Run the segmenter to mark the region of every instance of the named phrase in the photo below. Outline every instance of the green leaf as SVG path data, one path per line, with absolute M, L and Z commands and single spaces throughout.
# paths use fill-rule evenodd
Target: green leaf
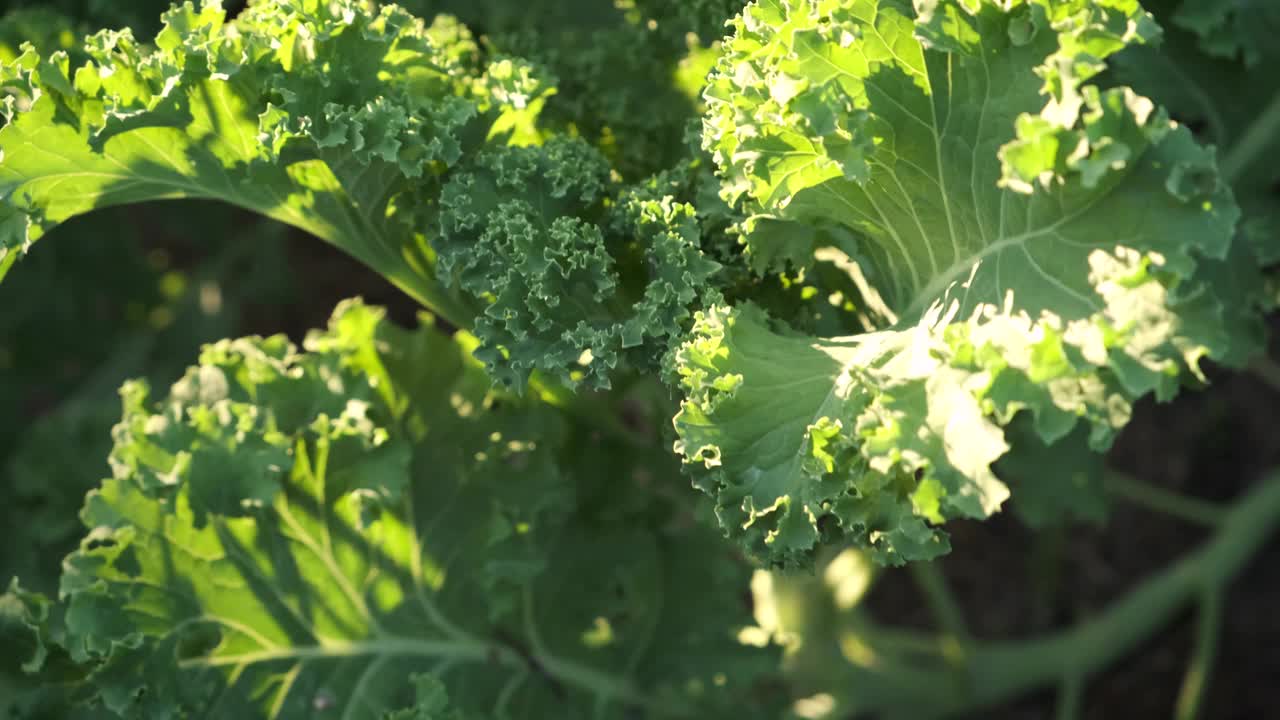
M 1009 448 L 1002 428 L 1025 411 L 1042 442 L 1052 444 L 1083 422 L 1091 448 L 1105 450 L 1140 396 L 1170 397 L 1203 356 L 1238 365 L 1256 350 L 1258 307 L 1214 280 L 1225 266 L 1256 275 L 1230 243 L 1239 212 L 1217 173 L 1215 157 L 1147 100 L 1124 88 L 1103 91 L 1088 83 L 1111 53 L 1158 36 L 1153 20 L 1131 0 L 1023 3 L 946 2 L 763 0 L 746 9 L 708 88 L 704 143 L 715 155 L 729 200 L 741 203 L 760 227 L 776 221 L 845 229 L 855 237 L 852 259 L 888 308 L 888 323 L 878 332 L 828 339 L 795 337 L 750 307 L 708 310 L 677 357 L 686 398 L 675 423 L 697 483 L 716 498 L 722 527 L 769 562 L 805 562 L 818 542 L 850 538 L 889 563 L 926 559 L 946 550 L 938 525 L 953 517 L 983 518 L 998 510 L 1009 492 L 990 467 Z M 747 232 L 748 251 L 798 264 L 821 248 L 820 233 L 797 233 L 791 248 L 778 232 Z
M 1035 529 L 1065 525 L 1074 522 L 1086 522 L 1098 525 L 1107 519 L 1110 506 L 1105 480 L 1107 471 L 1104 454 L 1089 451 L 1087 426 L 1080 424 L 1067 436 L 1048 446 L 1035 432 L 1031 423 L 1021 416 L 1004 430 L 1013 449 L 1001 458 L 996 467 L 998 475 L 1009 484 L 1012 494 L 1011 508 L 1023 522 Z
M 29 720 L 61 720 L 68 718 L 91 720 L 108 720 L 111 716 L 99 708 L 86 704 L 85 680 L 89 669 L 72 661 L 63 646 L 66 640 L 63 622 L 64 607 L 40 594 L 27 591 L 16 578 L 10 582 L 7 592 L 0 596 L 0 638 L 6 650 L 6 659 L 0 670 L 0 711 L 4 716 Z
M 427 674 L 418 674 L 410 677 L 415 689 L 415 701 L 412 707 L 389 713 L 384 716 L 384 720 L 464 720 L 464 716 L 458 712 L 449 710 L 449 701 L 447 692 L 442 682 L 434 676 Z
M 1194 129 L 1199 140 L 1217 147 L 1222 172 L 1243 212 L 1238 235 L 1253 248 L 1259 259 L 1247 262 L 1273 265 L 1280 260 L 1280 205 L 1273 190 L 1280 181 L 1280 168 L 1268 160 L 1280 149 L 1280 92 L 1276 88 L 1270 69 L 1280 58 L 1280 50 L 1271 40 L 1280 30 L 1280 6 L 1261 7 L 1244 2 L 1153 2 L 1150 8 L 1170 24 L 1160 48 L 1131 47 L 1116 57 L 1111 75 L 1115 82 L 1127 84 L 1165 106 L 1174 118 Z M 1218 36 L 1245 49 L 1238 57 L 1234 49 L 1223 57 L 1206 43 L 1205 35 L 1188 32 L 1186 18 L 1195 17 L 1227 22 L 1235 29 Z
M 135 226 L 123 208 L 74 221 L 61 231 L 66 241 L 41 249 L 0 287 L 0 303 L 11 309 L 2 318 L 0 364 L 8 364 L 0 380 L 0 407 L 8 408 L 8 422 L 0 433 L 0 488 L 6 499 L 0 510 L 0 524 L 14 528 L 11 541 L 0 549 L 0 577 L 19 576 L 28 588 L 48 592 L 56 589 L 60 558 L 76 547 L 83 530 L 76 516 L 85 493 L 100 481 L 111 446 L 110 428 L 121 418 L 118 389 L 123 381 L 144 371 L 147 377 L 167 383 L 181 373 L 202 344 L 229 334 L 241 320 L 247 303 L 296 303 L 293 284 L 286 279 L 289 266 L 280 235 L 288 229 L 268 220 L 245 222 L 246 218 L 213 203 L 162 206 L 144 227 Z M 228 237 L 189 275 L 169 267 L 164 253 L 143 251 L 138 234 L 171 236 L 197 224 L 206 237 Z M 70 292 L 50 293 L 49 287 L 73 288 Z
M 540 147 L 499 147 L 481 152 L 451 175 L 441 195 L 440 230 L 434 244 L 439 254 L 437 268 L 446 286 L 456 285 L 487 304 L 474 329 L 483 346 L 476 352 L 498 382 L 521 391 L 532 371 L 548 372 L 570 387 L 584 381 L 595 387 L 609 387 L 611 372 L 623 366 L 648 369 L 689 323 L 690 307 L 716 298 L 706 282 L 720 267 L 701 253 L 699 229 L 692 207 L 666 196 L 652 200 L 640 189 L 623 189 L 609 181 L 609 167 L 601 155 L 580 139 L 554 138 Z
M 10 583 L 7 592 L 0 596 L 0 636 L 6 649 L 5 665 L 0 670 L 8 674 L 18 670 L 28 673 L 33 673 L 41 669 L 48 655 L 49 650 L 44 626 L 48 619 L 50 603 L 46 598 L 23 590 L 15 577 Z
M 312 334 L 302 354 L 282 338 L 230 340 L 207 347 L 200 360 L 156 407 L 142 385 L 126 385 L 111 478 L 89 496 L 81 517 L 89 532 L 62 576 L 69 649 L 78 660 L 97 664 L 92 679 L 102 703 L 124 717 L 374 718 L 418 703 L 409 718 L 443 713 L 440 681 L 458 713 L 505 717 L 623 718 L 636 711 L 691 718 L 750 705 L 752 679 L 774 658 L 735 639 L 750 613 L 740 601 L 748 570 L 727 555 L 709 574 L 704 563 L 718 545 L 695 527 L 652 530 L 663 507 L 576 458 L 591 453 L 592 439 L 545 405 L 496 394 L 470 354 L 476 340 L 463 334 L 451 339 L 428 324 L 412 333 L 383 322 L 381 311 L 352 302 L 340 306 L 326 332 Z M 594 499 L 608 485 L 610 502 L 593 512 Z
M 455 28 L 431 28 L 394 6 L 370 13 L 361 2 L 256 2 L 231 24 L 215 1 L 195 10 L 189 2 L 167 12 L 154 49 L 139 45 L 128 30 L 99 32 L 85 42 L 89 61 L 73 68 L 64 52 L 42 57 L 30 49 L 0 70 L 8 125 L 0 133 L 0 275 L 41 236 L 66 219 L 103 207 L 151 200 L 195 197 L 222 200 L 299 227 L 345 250 L 457 323 L 470 318 L 465 306 L 438 286 L 429 272 L 432 253 L 415 228 L 387 220 L 393 209 L 429 200 L 434 177 L 459 158 L 472 124 L 500 122 L 504 105 L 491 97 L 492 85 L 473 65 L 474 43 Z
M 528 0 L 524 2 L 451 0 L 422 3 L 433 10 L 455 13 L 472 27 L 485 29 L 485 44 L 496 51 L 536 61 L 558 78 L 556 95 L 549 99 L 541 119 L 545 125 L 585 139 L 600 150 L 624 179 L 634 182 L 681 161 L 687 155 L 682 136 L 699 111 L 697 96 L 715 54 L 708 45 L 723 35 L 725 21 L 742 7 L 744 0 L 651 0 L 622 4 L 589 0 Z

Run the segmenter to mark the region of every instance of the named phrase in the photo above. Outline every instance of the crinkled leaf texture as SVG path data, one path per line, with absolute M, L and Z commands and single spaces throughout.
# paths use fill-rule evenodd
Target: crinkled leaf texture
M 621 364 L 646 368 L 689 326 L 692 305 L 706 305 L 718 297 L 707 281 L 720 267 L 700 252 L 697 217 L 689 204 L 643 196 L 639 189 L 614 187 L 605 158 L 579 139 L 553 138 L 543 146 L 491 148 L 481 152 L 451 175 L 441 194 L 440 228 L 434 244 L 440 254 L 437 268 L 443 281 L 489 301 L 474 330 L 484 344 L 476 356 L 486 361 L 496 381 L 521 389 L 530 373 L 541 369 L 572 385 L 585 379 L 595 386 L 608 386 L 610 371 Z
M 466 720 L 466 716 L 455 708 L 450 708 L 448 693 L 443 683 L 436 677 L 429 674 L 422 673 L 411 676 L 415 691 L 415 699 L 412 706 L 386 714 L 383 720 Z
M 679 717 L 735 717 L 762 700 L 751 692 L 753 679 L 777 660 L 769 651 L 741 645 L 736 635 L 751 619 L 741 595 L 749 571 L 695 523 L 663 524 L 663 505 L 622 477 L 599 474 L 598 458 L 626 456 L 616 448 L 593 449 L 589 428 L 574 428 L 552 407 L 495 393 L 470 352 L 476 340 L 463 334 L 452 339 L 428 325 L 413 333 L 391 326 L 376 309 L 351 301 L 339 307 L 327 331 L 312 333 L 302 354 L 281 337 L 225 341 L 207 347 L 200 360 L 156 407 L 140 383 L 123 389 L 125 417 L 115 430 L 112 477 L 89 495 L 81 517 L 90 533 L 66 562 L 62 583 L 68 648 L 77 660 L 96 666 L 91 679 L 104 706 L 127 718 L 378 718 L 395 711 L 395 718 L 625 718 L 649 711 Z
M 1280 83 L 1276 82 L 1274 68 L 1280 61 L 1280 45 L 1273 41 L 1280 33 L 1280 3 L 1221 0 L 1153 0 L 1147 7 L 1170 24 L 1159 47 L 1132 47 L 1117 55 L 1110 73 L 1117 82 L 1130 86 L 1167 107 L 1173 117 L 1193 128 L 1202 142 L 1216 146 L 1224 179 L 1229 181 L 1244 216 L 1237 232 L 1254 249 L 1263 265 L 1280 264 L 1280 198 L 1275 191 L 1280 185 L 1280 166 L 1273 161 L 1280 151 L 1280 136 L 1272 130 L 1280 117 Z
M 661 198 L 635 199 L 616 181 L 604 156 L 581 140 L 548 139 L 537 118 L 555 90 L 545 70 L 530 63 L 492 55 L 485 66 L 468 31 L 443 15 L 430 26 L 399 8 L 355 0 L 264 0 L 228 23 L 217 1 L 207 0 L 198 11 L 189 3 L 167 12 L 154 49 L 140 46 L 128 31 L 98 33 L 85 42 L 88 59 L 74 68 L 64 51 L 45 57 L 30 49 L 0 70 L 0 110 L 8 124 L 0 132 L 0 278 L 30 245 L 59 222 L 97 208 L 157 199 L 196 197 L 223 200 L 299 227 L 343 248 L 457 326 L 474 328 L 495 379 L 520 389 L 537 369 L 574 384 L 584 379 L 607 387 L 610 372 L 622 362 L 648 369 L 692 319 L 689 307 L 714 302 L 707 280 L 719 267 L 702 256 L 693 207 Z
M 759 0 L 741 15 L 707 91 L 704 144 L 715 155 L 729 200 L 739 203 L 767 233 L 747 232 L 748 251 L 770 257 L 768 264 L 809 265 L 818 250 L 848 254 L 894 319 L 881 331 L 841 338 L 799 337 L 749 305 L 706 310 L 677 357 L 685 398 L 675 422 L 681 450 L 703 489 L 715 497 L 721 525 L 757 556 L 774 563 L 806 562 L 818 541 L 851 540 L 888 564 L 930 558 L 948 550 L 941 524 L 951 518 L 985 518 L 1000 508 L 1010 492 L 991 467 L 1010 448 L 1003 428 L 1021 413 L 1047 446 L 1083 426 L 1090 447 L 1105 450 L 1141 396 L 1170 397 L 1203 356 L 1238 363 L 1255 349 L 1256 308 L 1215 293 L 1219 274 L 1257 272 L 1246 262 L 1234 268 L 1231 237 L 1239 212 L 1216 172 L 1214 156 L 1149 101 L 1123 88 L 1101 91 L 1087 83 L 1111 52 L 1155 38 L 1159 30 L 1133 0 L 919 0 Z M 818 248 L 809 227 L 844 228 L 855 240 Z
M 12 673 L 19 669 L 26 672 L 35 672 L 42 667 L 48 654 L 48 643 L 46 626 L 49 615 L 49 601 L 39 595 L 25 591 L 15 578 L 11 581 L 6 593 L 0 596 L 0 637 L 3 641 L 7 656 L 0 668 L 0 672 Z
M 431 26 L 391 5 L 378 10 L 356 0 L 271 0 L 255 3 L 231 23 L 216 0 L 207 0 L 199 10 L 187 2 L 166 13 L 154 47 L 138 44 L 129 30 L 100 32 L 85 41 L 86 62 L 73 66 L 64 51 L 43 57 L 31 48 L 0 70 L 0 111 L 7 122 L 0 135 L 0 275 L 43 234 L 62 221 L 96 208 L 159 199 L 196 197 L 222 200 L 297 226 L 345 250 L 437 310 L 461 323 L 470 317 L 466 304 L 439 287 L 430 270 L 432 251 L 403 208 L 429 201 L 438 189 L 438 175 L 460 158 L 466 143 L 483 141 L 488 131 L 516 132 L 542 92 L 528 87 L 517 99 L 512 92 L 519 69 L 509 61 L 496 61 L 487 73 L 477 66 L 478 52 L 467 32 L 445 18 Z

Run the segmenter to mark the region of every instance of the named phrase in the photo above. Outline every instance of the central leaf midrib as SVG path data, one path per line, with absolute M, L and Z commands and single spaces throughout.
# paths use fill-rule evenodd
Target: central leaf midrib
M 384 634 L 357 641 L 328 639 L 316 633 L 314 628 L 298 617 L 314 639 L 314 644 L 265 647 L 257 640 L 262 649 L 252 652 L 222 655 L 212 654 L 177 661 L 181 668 L 212 668 L 233 666 L 239 669 L 249 665 L 292 660 L 301 664 L 313 660 L 329 660 L 366 656 L 374 658 L 371 664 L 390 657 L 429 657 L 451 662 L 491 662 L 526 672 L 532 663 L 546 669 L 559 679 L 597 696 L 652 708 L 662 715 L 679 714 L 685 710 L 679 707 L 655 706 L 654 701 L 632 685 L 625 676 L 619 677 L 555 656 L 539 642 L 534 657 L 527 657 L 499 642 L 485 640 L 462 632 L 446 620 L 433 603 L 420 599 L 434 611 L 432 619 L 448 637 L 441 640 L 396 637 Z M 205 616 L 210 620 L 242 634 L 251 635 L 220 618 Z M 336 582 L 341 574 L 335 565 L 326 563 L 326 569 Z M 376 628 L 378 624 L 372 615 L 367 615 L 371 625 Z M 304 535 L 306 531 L 294 524 L 294 529 Z M 319 548 L 308 545 L 313 552 Z
M 178 666 L 185 669 L 251 665 L 270 662 L 293 660 L 300 662 L 369 656 L 377 658 L 402 657 L 424 657 L 459 662 L 497 663 L 512 668 L 527 669 L 530 661 L 501 644 L 476 641 L 441 641 L 382 637 L 375 640 L 356 642 L 338 642 L 320 645 L 299 646 L 231 655 L 216 655 L 178 660 Z M 556 677 L 600 697 L 613 699 L 650 708 L 662 715 L 677 715 L 689 709 L 674 700 L 670 705 L 660 704 L 627 682 L 594 668 L 550 655 L 535 657 L 538 665 Z
M 917 290 L 911 303 L 900 315 L 899 327 L 915 322 L 928 306 L 940 298 L 943 292 L 963 275 L 971 271 L 976 264 L 1011 247 L 1020 245 L 1029 253 L 1026 247 L 1032 240 L 1050 235 L 1062 227 L 1072 222 L 1093 208 L 1100 200 L 1108 195 L 1108 190 L 1097 194 L 1078 208 L 1047 225 L 1011 236 L 1001 237 L 982 245 L 976 252 L 959 259 L 949 267 L 934 277 L 923 287 Z M 1001 193 L 1012 193 L 1007 189 L 1000 189 Z M 1029 203 L 1033 196 L 1026 196 Z M 998 297 L 991 302 L 999 302 Z
M 364 656 L 419 656 L 461 661 L 486 661 L 492 654 L 504 664 L 512 664 L 512 658 L 519 660 L 516 656 L 500 652 L 498 646 L 477 642 L 455 641 L 440 641 L 381 637 L 375 640 L 356 642 L 335 642 L 313 645 L 298 645 L 230 655 L 212 655 L 178 660 L 178 666 L 186 668 L 203 668 L 233 665 L 249 665 L 284 660 L 330 659 Z

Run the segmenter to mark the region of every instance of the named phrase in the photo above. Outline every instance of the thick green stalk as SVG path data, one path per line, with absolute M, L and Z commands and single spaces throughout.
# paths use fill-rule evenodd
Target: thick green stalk
M 1152 576 L 1100 614 L 1069 629 L 1022 641 L 979 643 L 970 648 L 963 686 L 956 688 L 956 669 L 948 664 L 917 665 L 908 670 L 895 665 L 893 673 L 879 673 L 874 666 L 853 670 L 870 676 L 859 678 L 856 700 L 858 711 L 892 710 L 915 719 L 961 716 L 992 707 L 1031 691 L 1060 683 L 1083 682 L 1136 648 L 1196 600 L 1221 591 L 1239 573 L 1280 522 L 1280 473 L 1276 473 L 1231 505 L 1213 538 L 1168 568 Z
M 1216 658 L 1222 624 L 1223 604 L 1222 592 L 1216 589 L 1206 593 L 1200 604 L 1196 642 L 1184 679 L 1175 710 L 1175 720 L 1194 720 L 1199 717 L 1208 688 L 1213 665 Z
M 1118 471 L 1108 470 L 1106 474 L 1106 486 L 1108 491 L 1115 496 L 1151 510 L 1179 518 L 1191 523 L 1215 528 L 1222 523 L 1227 511 L 1215 503 L 1185 496 L 1164 488 L 1146 483 Z
M 476 311 L 464 302 L 448 292 L 430 277 L 410 272 L 402 273 L 379 270 L 391 283 L 429 311 L 456 327 L 462 329 L 470 329 L 474 323 Z
M 961 607 L 951 591 L 944 576 L 938 566 L 931 562 L 912 563 L 909 568 L 915 581 L 925 598 L 936 621 L 950 643 L 955 644 L 960 652 L 955 654 L 956 661 L 962 661 L 964 651 L 972 640 Z
M 1084 691 L 1084 682 L 1078 676 L 1070 676 L 1063 680 L 1059 689 L 1056 716 L 1057 720 L 1078 720 L 1081 716 Z

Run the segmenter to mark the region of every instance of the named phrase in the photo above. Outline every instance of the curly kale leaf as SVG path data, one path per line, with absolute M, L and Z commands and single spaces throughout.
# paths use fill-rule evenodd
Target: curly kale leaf
M 489 380 L 469 354 L 476 341 L 463 333 L 451 338 L 428 325 L 412 333 L 389 325 L 377 310 L 352 301 L 339 307 L 327 331 L 311 334 L 302 353 L 282 338 L 250 338 L 213 344 L 163 401 L 153 405 L 145 385 L 126 385 L 110 478 L 88 496 L 81 517 L 89 534 L 64 565 L 66 645 L 77 660 L 94 668 L 90 679 L 103 706 L 129 718 L 208 717 L 505 717 L 626 718 L 646 709 L 675 717 L 730 717 L 764 699 L 751 693 L 753 678 L 777 658 L 736 640 L 751 615 L 740 599 L 749 570 L 726 555 L 710 575 L 702 564 L 717 542 L 689 523 L 654 532 L 653 520 L 668 512 L 614 476 L 575 465 L 593 446 L 552 407 L 492 392 Z M 597 513 L 579 498 L 607 482 L 613 500 Z
M 19 669 L 26 672 L 35 672 L 43 666 L 48 655 L 47 625 L 50 609 L 50 602 L 41 596 L 24 590 L 14 578 L 10 583 L 6 593 L 0 596 L 0 634 L 9 655 L 0 670 L 7 674 Z
M 596 386 L 608 386 L 610 373 L 620 365 L 647 368 L 686 327 L 691 307 L 715 296 L 706 283 L 718 266 L 700 253 L 698 224 L 692 208 L 666 197 L 657 201 L 615 186 L 604 158 L 582 140 L 555 138 L 542 146 L 493 148 L 477 154 L 474 160 L 452 173 L 441 195 L 440 228 L 435 242 L 441 279 L 488 303 L 474 330 L 482 344 L 476 355 L 487 362 L 496 381 L 521 389 L 532 371 L 545 371 L 572 385 L 585 380 Z
M 690 317 L 689 306 L 714 301 L 702 291 L 716 266 L 702 258 L 691 208 L 656 198 L 651 206 L 626 197 L 604 155 L 579 140 L 548 139 L 538 119 L 556 90 L 543 67 L 490 52 L 485 66 L 469 33 L 452 19 L 438 18 L 431 26 L 392 5 L 374 9 L 364 3 L 272 0 L 255 4 L 230 23 L 217 3 L 178 6 L 168 13 L 154 49 L 139 45 L 128 31 L 98 33 L 85 43 L 89 59 L 74 69 L 64 52 L 44 57 L 29 49 L 3 69 L 5 127 L 0 133 L 0 275 L 39 237 L 61 221 L 100 207 L 162 198 L 201 197 L 223 200 L 297 226 L 345 249 L 459 327 L 475 327 L 496 378 L 517 387 L 536 369 L 575 383 L 584 377 L 601 386 L 620 362 L 650 368 Z
M 391 5 L 377 11 L 356 0 L 336 2 L 270 0 L 256 4 L 230 23 L 217 2 L 179 5 L 168 12 L 153 47 L 140 44 L 129 30 L 101 32 L 85 40 L 86 61 L 73 65 L 64 51 L 42 56 L 30 47 L 0 70 L 0 110 L 8 121 L 0 135 L 0 275 L 44 233 L 66 219 L 103 207 L 159 199 L 198 197 L 225 201 L 294 225 L 342 248 L 438 311 L 463 324 L 471 315 L 466 305 L 439 287 L 430 271 L 431 250 L 402 209 L 430 202 L 439 188 L 438 176 L 487 135 L 518 133 L 549 88 L 514 87 L 527 74 L 509 60 L 496 60 L 489 72 L 477 66 L 477 50 L 468 33 L 446 19 L 431 26 Z
M 948 548 L 941 524 L 952 518 L 984 518 L 999 509 L 1010 492 L 991 467 L 1008 449 L 1004 426 L 1023 413 L 1043 443 L 1052 444 L 1082 425 L 1091 448 L 1105 450 L 1141 396 L 1170 397 L 1203 357 L 1240 364 L 1257 348 L 1258 309 L 1218 281 L 1225 271 L 1257 274 L 1230 242 L 1239 212 L 1216 170 L 1215 157 L 1148 100 L 1123 87 L 1103 91 L 1089 83 L 1112 52 L 1154 39 L 1159 29 L 1133 0 L 994 2 L 867 0 L 760 0 L 743 13 L 708 88 L 704 140 L 720 168 L 726 198 L 749 212 L 747 250 L 773 259 L 764 265 L 808 265 L 831 248 L 846 252 L 885 307 L 887 320 L 874 333 L 834 338 L 799 337 L 750 305 L 705 311 L 677 357 L 686 399 L 676 420 L 679 445 L 703 489 L 715 497 L 721 525 L 758 556 L 776 563 L 806 562 L 819 541 L 850 539 L 890 564 L 934 557 Z M 822 233 L 778 232 L 788 227 L 840 228 L 853 239 L 826 249 Z
M 698 95 L 715 53 L 709 46 L 723 35 L 726 20 L 743 7 L 743 0 L 646 0 L 640 3 L 616 3 L 593 0 L 436 0 L 408 5 L 455 14 L 471 27 L 483 30 L 484 43 L 489 51 L 525 58 L 543 66 L 558 78 L 556 95 L 548 100 L 542 124 L 585 139 L 602 151 L 622 177 L 633 182 L 681 161 L 685 150 L 681 141 L 685 126 L 699 114 Z
M 1244 215 L 1237 231 L 1265 265 L 1280 263 L 1280 201 L 1275 190 L 1280 186 L 1280 166 L 1270 160 L 1280 151 L 1280 89 L 1271 70 L 1280 59 L 1280 46 L 1271 41 L 1280 31 L 1280 4 L 1220 1 L 1210 2 L 1167 0 L 1150 3 L 1150 9 L 1169 24 L 1160 47 L 1135 47 L 1118 54 L 1112 66 L 1111 80 L 1131 86 L 1167 107 L 1172 116 L 1192 129 L 1201 141 L 1217 147 L 1223 179 L 1229 183 Z M 1243 43 L 1238 52 L 1232 44 L 1219 53 L 1221 46 L 1205 41 L 1207 32 L 1224 40 Z M 1241 31 L 1219 32 L 1223 22 Z M 1188 18 L 1198 18 L 1201 22 L 1187 23 Z
M 385 714 L 382 720 L 466 720 L 467 716 L 451 707 L 447 690 L 442 682 L 435 676 L 428 674 L 417 674 L 410 677 L 416 694 L 413 706 Z
M 0 596 L 0 641 L 6 649 L 6 659 L 0 666 L 0 711 L 5 717 L 38 719 L 75 717 L 87 720 L 108 720 L 111 716 L 97 708 L 83 704 L 89 696 L 84 687 L 87 671 L 85 667 L 72 661 L 65 649 L 64 607 L 39 593 L 31 592 L 15 579 L 9 583 L 7 592 Z

